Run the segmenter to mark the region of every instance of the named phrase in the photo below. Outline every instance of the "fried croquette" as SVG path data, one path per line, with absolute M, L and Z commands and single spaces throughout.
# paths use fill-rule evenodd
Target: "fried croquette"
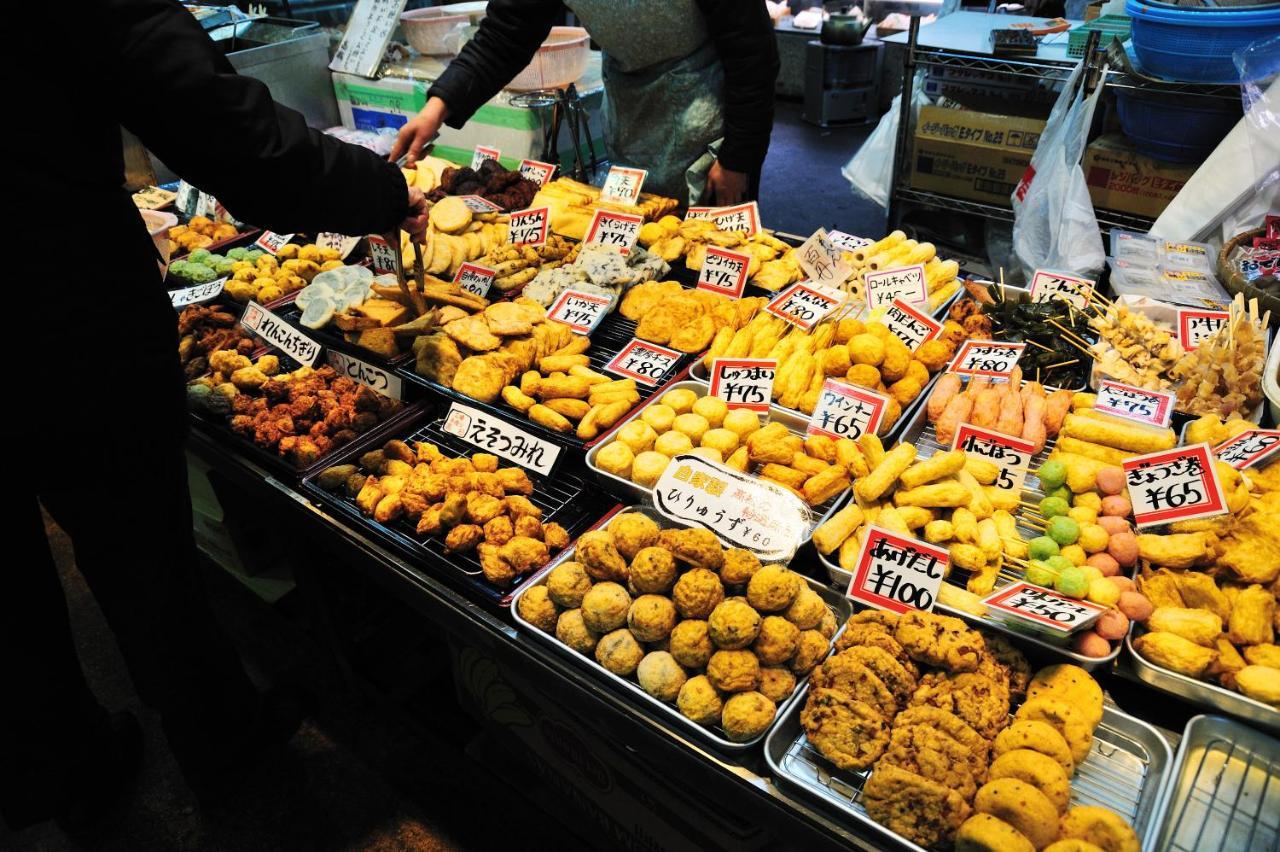
M 723 564 L 720 570 L 720 576 L 723 583 L 728 586 L 739 586 L 747 583 L 756 572 L 760 569 L 761 565 L 756 556 L 749 551 L 736 548 L 725 550 Z
M 1057 730 L 1068 744 L 1074 764 L 1078 765 L 1085 760 L 1091 750 L 1093 726 L 1089 724 L 1086 717 L 1078 710 L 1063 701 L 1051 698 L 1039 697 L 1027 701 L 1017 710 L 1016 720 L 1036 720 L 1046 722 Z
M 629 562 L 634 559 L 639 551 L 653 545 L 657 542 L 660 530 L 656 522 L 646 515 L 638 512 L 626 512 L 618 515 L 609 523 L 607 530 L 619 554 Z
M 653 651 L 643 657 L 636 669 L 637 680 L 646 693 L 659 700 L 666 702 L 671 702 L 676 700 L 687 679 L 687 675 L 677 663 L 670 653 L 663 651 Z
M 720 721 L 723 708 L 723 699 L 704 674 L 686 680 L 680 689 L 676 700 L 678 708 L 683 715 L 700 724 L 711 725 Z
M 567 561 L 558 565 L 548 574 L 546 588 L 551 600 L 561 607 L 574 608 L 580 607 L 584 596 L 590 590 L 592 583 L 581 563 L 574 561 Z
M 988 779 L 1016 778 L 1038 789 L 1054 806 L 1059 814 L 1064 814 L 1069 806 L 1071 791 L 1069 777 L 1060 765 L 1052 758 L 1032 749 L 1014 749 L 997 756 L 988 769 Z
M 621 585 L 611 582 L 601 582 L 592 586 L 583 597 L 581 608 L 585 625 L 596 633 L 604 634 L 624 626 L 631 603 L 631 597 Z
M 825 639 L 830 640 L 834 637 L 838 627 L 838 623 L 834 614 L 828 609 L 824 614 L 821 621 L 816 629 Z
M 777 612 L 788 608 L 805 584 L 799 575 L 782 565 L 765 565 L 752 576 L 747 585 L 747 599 L 754 608 L 761 612 Z
M 1051 697 L 1064 701 L 1083 713 L 1091 726 L 1096 727 L 1102 719 L 1104 696 L 1101 687 L 1088 672 L 1078 666 L 1069 664 L 1057 664 L 1038 669 L 1028 686 L 1026 696 L 1028 700 L 1040 697 Z
M 918 667 L 902 646 L 894 637 L 890 630 L 876 623 L 849 623 L 836 641 L 834 646 L 837 652 L 853 646 L 863 646 L 880 648 L 892 656 L 914 677 L 918 679 L 919 673 Z
M 986 767 L 990 743 L 962 719 L 951 712 L 934 707 L 917 706 L 905 709 L 894 718 L 893 722 L 895 726 L 921 725 L 941 731 L 966 748 L 974 755 L 975 765 Z M 981 775 L 979 771 L 976 776 Z
M 705 568 L 695 568 L 682 574 L 672 587 L 672 599 L 682 618 L 690 619 L 706 619 L 724 599 L 724 588 L 718 576 L 713 572 Z
M 904 838 L 925 847 L 932 847 L 951 842 L 958 828 L 969 816 L 970 808 L 959 793 L 942 785 L 905 770 L 886 765 L 875 769 L 863 788 L 863 804 L 870 817 Z
M 799 643 L 800 629 L 795 625 L 781 616 L 771 615 L 763 619 L 753 645 L 753 650 L 763 665 L 779 665 L 784 664 L 794 657 Z
M 599 634 L 589 629 L 586 625 L 580 609 L 570 609 L 560 614 L 556 624 L 555 633 L 557 639 L 570 648 L 584 655 L 592 655 L 598 643 Z
M 750 691 L 733 694 L 724 704 L 721 720 L 721 724 L 728 739 L 734 742 L 745 742 L 762 734 L 774 720 L 776 709 L 774 703 L 760 692 Z
M 978 813 L 969 817 L 960 827 L 955 837 L 954 852 L 1035 852 L 1035 846 L 1017 829 L 1000 819 L 989 814 Z
M 677 577 L 677 572 L 675 559 L 671 552 L 661 547 L 647 546 L 636 553 L 630 564 L 629 573 L 630 585 L 639 594 L 665 594 L 671 591 Z
M 967 723 L 986 739 L 991 740 L 1008 724 L 1009 698 L 1007 685 L 976 673 L 946 674 L 939 672 L 926 675 L 910 698 L 912 706 L 931 706 L 952 712 Z
M 877 761 L 887 748 L 889 740 L 889 728 L 887 720 L 876 708 L 839 690 L 815 688 L 808 695 L 800 717 L 808 741 L 824 757 L 840 769 L 856 771 L 867 769 Z
M 790 670 L 798 677 L 802 677 L 808 674 L 826 655 L 830 646 L 829 640 L 819 632 L 815 630 L 801 631 L 797 644 L 797 649 L 789 665 Z
M 670 533 L 665 538 L 676 558 L 694 568 L 701 568 L 716 572 L 720 571 L 724 563 L 724 550 L 718 538 L 708 529 L 692 529 L 670 530 L 665 532 Z
M 780 703 L 792 695 L 797 683 L 795 675 L 783 666 L 762 666 L 760 670 L 760 683 L 758 687 L 759 691 L 773 702 Z
M 802 630 L 817 628 L 828 611 L 825 603 L 818 593 L 806 585 L 800 591 L 792 602 L 782 613 L 782 617 Z
M 1079 839 L 1093 844 L 1106 852 L 1140 852 L 1141 845 L 1139 839 L 1133 829 L 1123 818 L 1106 808 L 1097 806 L 1078 806 L 1071 809 L 1061 820 L 1061 836 L 1065 839 Z
M 575 546 L 574 557 L 581 563 L 588 574 L 594 579 L 626 584 L 628 578 L 628 564 L 617 549 L 610 533 L 605 530 L 594 530 L 581 534 Z
M 974 799 L 975 812 L 991 814 L 1012 826 L 1029 840 L 1036 849 L 1042 848 L 1055 840 L 1058 835 L 1058 811 L 1047 797 L 1033 786 L 1016 778 L 1007 777 L 990 781 L 980 789 Z
M 889 653 L 881 648 L 867 645 L 851 647 L 839 653 L 850 655 L 865 665 L 880 679 L 893 695 L 897 709 L 905 708 L 918 684 L 918 680 L 914 672 L 906 668 Z
M 707 664 L 706 673 L 713 686 L 723 692 L 742 692 L 756 689 L 759 683 L 760 671 L 759 662 L 754 654 L 746 650 L 717 650 L 710 658 Z
M 678 663 L 687 668 L 697 670 L 704 668 L 715 650 L 709 634 L 708 622 L 700 619 L 686 619 L 676 624 L 669 635 L 669 650 Z
M 555 631 L 559 615 L 559 611 L 549 595 L 546 586 L 538 585 L 528 589 L 521 597 L 517 608 L 520 616 L 528 622 L 544 632 L 551 633 Z
M 921 725 L 900 725 L 895 722 L 892 726 L 889 746 L 877 765 L 891 765 L 914 773 L 955 790 L 969 801 L 977 790 L 977 776 L 972 753 L 943 732 Z
M 711 640 L 718 648 L 732 650 L 745 648 L 755 640 L 761 629 L 761 615 L 747 603 L 739 599 L 732 598 L 718 604 L 707 619 Z
M 653 594 L 645 594 L 635 599 L 628 610 L 627 625 L 638 641 L 649 643 L 661 641 L 667 637 L 676 624 L 677 616 L 674 604 L 667 597 Z
M 1004 637 L 989 633 L 983 635 L 986 650 L 1005 671 L 1012 700 L 1019 701 L 1024 698 L 1031 678 L 1030 666 L 1025 656 Z
M 622 677 L 628 677 L 634 673 L 645 654 L 644 650 L 627 628 L 620 628 L 601 636 L 595 650 L 596 660 L 607 670 Z

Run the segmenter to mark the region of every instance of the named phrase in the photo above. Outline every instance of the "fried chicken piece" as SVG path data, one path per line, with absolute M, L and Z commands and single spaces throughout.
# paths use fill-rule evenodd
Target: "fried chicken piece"
M 466 497 L 464 493 L 456 492 L 447 493 L 441 507 L 439 522 L 444 528 L 450 528 L 462 522 L 465 516 L 466 506 Z
M 988 740 L 995 738 L 1008 723 L 1009 707 L 1009 693 L 1007 684 L 997 682 L 977 673 L 933 673 L 925 676 L 911 698 L 912 706 L 930 706 L 949 711 L 962 719 Z
M 542 525 L 542 539 L 549 551 L 554 553 L 568 546 L 570 542 L 570 538 L 564 527 L 558 523 L 552 522 Z
M 505 512 L 514 520 L 525 516 L 540 520 L 542 515 L 542 510 L 525 497 L 520 495 L 512 495 L 504 498 L 503 503 Z
M 913 659 L 926 664 L 943 668 L 953 672 L 972 672 L 978 668 L 980 651 L 985 647 L 982 635 L 969 628 L 961 619 L 913 610 L 901 616 L 895 630 L 895 638 Z
M 516 535 L 501 547 L 499 553 L 500 557 L 511 566 L 517 575 L 526 573 L 545 565 L 549 559 L 549 554 L 546 546 L 543 542 L 523 536 Z
M 503 513 L 503 505 L 502 501 L 490 495 L 473 491 L 466 494 L 466 515 L 470 523 L 483 526 Z
M 496 472 L 497 480 L 506 494 L 529 495 L 533 493 L 533 484 L 524 470 L 520 468 L 499 468 Z
M 452 528 L 448 533 L 445 540 L 445 553 L 465 552 L 472 549 L 484 539 L 484 532 L 482 527 L 474 524 L 461 524 Z
M 863 788 L 863 803 L 869 817 L 908 840 L 926 848 L 950 843 L 959 827 L 970 815 L 970 807 L 958 792 L 914 773 L 891 765 L 877 766 Z
M 487 581 L 502 588 L 511 584 L 517 574 L 513 567 L 503 558 L 500 552 L 501 548 L 497 545 L 481 542 L 476 547 L 482 571 Z
M 503 545 L 515 535 L 512 522 L 504 514 L 493 518 L 483 525 L 485 539 L 488 543 L 496 545 Z
M 877 766 L 896 766 L 957 791 L 969 802 L 977 791 L 977 779 L 985 769 L 985 765 L 976 763 L 973 753 L 945 733 L 926 725 L 901 725 L 894 722 L 889 746 Z
M 867 769 L 881 757 L 889 743 L 889 730 L 887 720 L 874 707 L 839 690 L 816 688 L 810 692 L 800 717 L 808 741 L 821 755 L 841 769 L 857 771 Z
M 522 536 L 539 540 L 543 539 L 543 526 L 538 519 L 528 515 L 522 515 L 514 518 L 514 533 L 518 536 Z

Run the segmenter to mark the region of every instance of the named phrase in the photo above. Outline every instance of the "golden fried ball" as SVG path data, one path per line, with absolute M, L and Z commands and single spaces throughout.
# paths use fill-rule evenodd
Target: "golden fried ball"
M 764 618 L 752 648 L 763 665 L 779 665 L 785 663 L 795 655 L 799 643 L 800 629 L 795 625 L 781 616 L 772 615 Z
M 776 711 L 775 704 L 760 692 L 748 691 L 731 696 L 724 704 L 721 723 L 729 740 L 736 742 L 744 742 L 752 739 L 763 733 L 773 721 Z
M 599 638 L 598 634 L 587 628 L 580 609 L 570 609 L 560 614 L 556 624 L 555 633 L 557 639 L 570 648 L 584 655 L 589 655 L 593 654 Z
M 785 619 L 800 629 L 817 629 L 823 620 L 823 616 L 829 612 L 821 596 L 806 584 L 782 614 Z
M 616 550 L 630 562 L 640 550 L 654 545 L 658 540 L 660 529 L 654 520 L 641 512 L 625 512 L 616 516 L 608 525 L 607 530 L 613 539 Z
M 693 449 L 690 453 L 716 463 L 723 463 L 724 457 L 720 450 L 712 447 L 701 446 Z
M 723 692 L 742 692 L 756 689 L 759 681 L 760 671 L 759 662 L 755 654 L 748 650 L 718 650 L 709 659 L 706 670 L 707 677 L 715 687 Z
M 595 458 L 595 463 L 598 468 L 605 472 L 624 479 L 631 479 L 635 455 L 629 445 L 619 441 L 613 441 L 601 448 Z
M 660 403 L 656 403 L 645 408 L 639 418 L 649 425 L 660 435 L 671 429 L 676 413 L 671 407 Z
M 805 584 L 799 575 L 782 565 L 766 565 L 753 575 L 747 585 L 747 597 L 752 606 L 762 612 L 774 612 L 788 608 Z
M 677 431 L 686 434 L 695 445 L 699 444 L 704 434 L 710 429 L 710 425 L 706 419 L 700 415 L 692 413 L 678 414 L 673 424 L 673 428 Z
M 573 561 L 566 561 L 555 567 L 548 576 L 546 586 L 549 597 L 556 605 L 570 609 L 580 607 L 583 598 L 592 585 L 591 580 L 581 563 Z
M 709 616 L 708 623 L 711 640 L 721 649 L 739 649 L 747 647 L 754 641 L 760 630 L 761 620 L 759 613 L 744 602 L 736 599 L 729 599 L 718 605 Z
M 626 623 L 627 614 L 631 604 L 631 599 L 625 588 L 617 583 L 611 582 L 601 582 L 596 584 L 584 595 L 581 608 L 585 625 L 590 629 L 601 634 L 620 628 Z
M 866 364 L 853 364 L 845 374 L 845 380 L 851 384 L 875 390 L 881 383 L 880 371 L 876 367 Z
M 838 623 L 834 614 L 828 609 L 824 614 L 820 623 L 816 629 L 824 637 L 829 640 L 834 636 L 838 627 Z
M 816 630 L 806 630 L 801 632 L 798 640 L 796 652 L 789 664 L 791 671 L 799 677 L 806 675 L 825 657 L 829 648 L 829 640 Z
M 723 707 L 723 702 L 720 695 L 703 674 L 686 680 L 680 690 L 677 699 L 677 707 L 684 716 L 700 724 L 711 725 L 720 721 Z
M 632 465 L 632 481 L 643 487 L 652 487 L 662 475 L 671 459 L 662 453 L 651 451 L 645 451 L 636 456 Z
M 739 442 L 738 434 L 729 429 L 721 428 L 711 428 L 702 436 L 701 446 L 718 450 L 722 456 L 727 456 L 736 450 Z
M 705 418 L 712 428 L 719 427 L 723 422 L 729 410 L 727 405 L 723 399 L 713 396 L 704 396 L 696 400 L 691 408 L 692 412 Z
M 693 443 L 689 436 L 679 431 L 671 430 L 658 436 L 654 445 L 655 451 L 669 457 L 692 451 Z
M 637 679 L 641 687 L 653 697 L 666 702 L 675 701 L 688 677 L 669 652 L 661 651 L 653 651 L 646 655 L 639 664 L 637 670 Z
M 627 423 L 619 429 L 614 443 L 621 442 L 627 445 L 636 453 L 643 452 L 652 448 L 657 437 L 657 432 L 647 423 L 641 420 L 634 420 Z
M 711 641 L 708 623 L 700 619 L 686 619 L 675 625 L 669 636 L 669 649 L 676 661 L 686 668 L 698 670 L 705 667 L 715 649 Z
M 673 603 L 666 597 L 654 594 L 648 594 L 639 596 L 631 605 L 627 615 L 627 624 L 636 639 L 642 642 L 657 642 L 666 638 L 676 624 L 677 614 Z
M 631 561 L 630 570 L 630 583 L 635 592 L 642 594 L 664 594 L 670 591 L 676 580 L 677 573 L 674 555 L 670 551 L 660 547 L 649 546 L 640 550 Z
M 658 544 L 668 546 L 680 561 L 687 563 L 692 567 L 703 567 L 717 572 L 722 568 L 724 560 L 724 550 L 717 536 L 709 530 L 700 527 L 665 531 Z
M 721 580 L 727 585 L 734 586 L 745 585 L 761 566 L 757 557 L 749 551 L 743 549 L 733 548 L 725 551 L 724 558 L 724 563 L 720 571 Z
M 869 332 L 853 336 L 847 344 L 851 362 L 855 364 L 867 364 L 874 367 L 878 366 L 882 363 L 885 353 L 884 341 L 879 337 Z
M 734 432 L 743 440 L 751 434 L 761 428 L 759 414 L 749 409 L 739 408 L 728 411 L 725 415 L 721 426 Z
M 671 409 L 677 415 L 690 412 L 699 395 L 688 388 L 677 388 L 667 392 L 661 397 L 660 402 Z
M 761 666 L 759 691 L 770 700 L 776 703 L 780 703 L 789 697 L 794 692 L 797 681 L 795 675 L 783 666 Z
M 724 599 L 724 589 L 719 577 L 707 568 L 695 568 L 683 574 L 676 582 L 672 590 L 672 599 L 682 618 L 706 619 Z
M 518 606 L 518 611 L 521 617 L 534 626 L 547 633 L 553 633 L 557 624 L 559 612 L 555 604 L 549 596 L 548 591 L 545 585 L 538 585 L 530 588 L 521 596 Z
M 595 649 L 596 660 L 609 671 L 625 678 L 633 674 L 644 656 L 644 650 L 629 630 L 623 628 L 612 631 L 601 637 Z

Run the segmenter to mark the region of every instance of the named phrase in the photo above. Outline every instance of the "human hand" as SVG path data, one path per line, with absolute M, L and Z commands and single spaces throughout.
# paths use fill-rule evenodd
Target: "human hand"
M 748 187 L 748 175 L 743 172 L 738 172 L 723 168 L 717 159 L 712 165 L 707 175 L 706 199 L 719 206 L 725 206 L 740 203 L 746 198 Z
M 424 147 L 434 139 L 440 126 L 448 116 L 448 108 L 444 101 L 437 97 L 431 97 L 420 113 L 401 127 L 388 157 L 391 162 L 395 162 L 403 155 L 407 155 L 405 166 L 410 167 L 415 165 Z
M 399 227 L 410 234 L 415 241 L 421 241 L 425 234 L 428 224 L 429 207 L 425 194 L 419 189 L 415 187 L 407 187 L 408 193 L 408 212 Z

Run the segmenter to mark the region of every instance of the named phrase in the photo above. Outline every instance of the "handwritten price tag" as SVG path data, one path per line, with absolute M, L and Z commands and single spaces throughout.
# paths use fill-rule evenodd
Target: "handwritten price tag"
M 660 513 L 679 524 L 707 529 L 717 535 L 726 546 L 751 550 L 763 561 L 778 562 L 791 559 L 808 532 L 812 517 L 806 505 L 782 486 L 722 466 L 696 455 L 680 454 L 673 459 L 653 487 L 653 503 Z
M 852 252 L 862 248 L 873 244 L 872 240 L 856 236 L 837 230 L 832 230 L 827 235 L 828 241 L 834 246 L 844 251 L 848 251 Z
M 466 195 L 458 197 L 472 213 L 481 214 L 501 212 L 502 208 L 498 205 L 493 203 L 478 195 Z
M 628 255 L 635 245 L 644 220 L 643 216 L 598 209 L 594 214 L 584 240 L 586 244 L 599 244 L 616 248 L 624 255 Z
M 1272 456 L 1280 447 L 1280 430 L 1251 429 L 1244 432 L 1214 448 L 1213 452 L 1217 459 L 1226 463 L 1238 470 L 1242 470 L 1256 465 Z
M 1094 408 L 1098 412 L 1113 415 L 1145 424 L 1163 428 L 1168 426 L 1176 399 L 1173 394 L 1139 388 L 1108 380 L 1101 380 Z
M 508 228 L 510 244 L 517 246 L 524 245 L 541 246 L 546 243 L 548 231 L 549 213 L 549 207 L 539 207 L 516 212 L 510 215 Z
M 375 272 L 379 274 L 393 274 L 398 278 L 402 278 L 400 252 L 384 237 L 377 235 L 371 235 L 367 237 L 370 256 Z
M 900 299 L 895 299 L 886 310 L 882 320 L 891 333 L 898 338 L 914 353 L 921 345 L 937 336 L 942 328 L 942 324 L 916 310 Z
M 820 434 L 835 438 L 848 438 L 856 440 L 865 434 L 876 434 L 888 401 L 886 397 L 871 390 L 828 378 L 823 384 L 819 398 L 807 428 L 807 434 Z
M 211 300 L 221 294 L 227 278 L 223 277 L 214 281 L 176 290 L 169 291 L 172 305 L 176 310 L 189 305 L 197 304 Z
M 881 609 L 902 613 L 913 609 L 927 611 L 933 608 L 941 584 L 949 566 L 949 553 L 945 550 L 875 525 L 869 525 L 846 595 L 851 599 Z
M 631 205 L 636 204 L 643 184 L 647 176 L 647 170 L 618 166 L 612 166 L 606 177 L 602 188 L 600 197 L 602 201 Z
M 536 473 L 549 475 L 555 466 L 561 449 L 554 444 L 533 435 L 501 418 L 489 415 L 465 404 L 453 402 L 441 427 L 445 432 L 459 437 L 483 451 L 497 455 Z
M 321 248 L 326 248 L 338 251 L 341 259 L 345 260 L 358 244 L 360 237 L 351 237 L 331 232 L 322 232 L 316 236 L 316 245 Z
M 403 400 L 403 390 L 402 381 L 398 376 L 348 355 L 329 349 L 326 353 L 326 361 L 337 372 L 392 399 Z
M 759 412 L 768 411 L 772 398 L 772 388 L 777 369 L 777 361 L 773 359 L 746 359 L 718 358 L 713 360 L 710 376 L 709 394 L 724 400 L 728 408 L 743 408 Z
M 254 301 L 249 301 L 240 320 L 241 325 L 303 365 L 314 366 L 321 350 L 320 345 L 286 322 Z
M 727 207 L 689 207 L 685 217 L 686 221 L 701 218 L 711 220 L 719 231 L 745 231 L 749 237 L 760 231 L 760 219 L 758 205 L 755 201 Z
M 1213 467 L 1213 455 L 1207 442 L 1131 458 L 1122 462 L 1137 527 L 1144 527 L 1223 514 L 1227 511 L 1224 495 Z
M 1081 600 L 1064 597 L 1048 589 L 1021 581 L 1011 584 L 982 600 L 991 615 L 998 619 L 1023 621 L 1036 629 L 1066 635 L 1088 626 L 1105 612 L 1106 608 Z
M 639 339 L 633 339 L 604 366 L 605 371 L 633 379 L 648 386 L 657 386 L 660 381 L 681 359 L 683 353 Z
M 525 159 L 520 162 L 519 171 L 521 176 L 541 186 L 550 181 L 556 169 L 556 165 L 529 159 Z
M 797 283 L 785 290 L 766 305 L 766 311 L 805 331 L 809 330 L 841 304 L 843 294 L 824 292 L 802 283 Z
M 1030 298 L 1032 302 L 1047 302 L 1059 297 L 1083 311 L 1091 301 L 1095 284 L 1093 280 L 1061 273 L 1044 270 L 1035 270 L 1030 287 Z
M 952 446 L 952 450 L 959 449 L 985 458 L 1000 467 L 1000 472 L 994 484 L 999 489 L 1020 494 L 1035 449 L 1033 444 L 1018 437 L 980 428 L 964 422 L 958 427 Z
M 215 197 L 203 191 L 199 191 L 196 199 L 194 211 L 194 216 L 202 216 L 216 220 L 220 206 Z
M 482 297 L 486 296 L 492 284 L 496 274 L 494 269 L 465 261 L 460 267 L 453 282 L 466 291 Z
M 973 376 L 985 376 L 991 378 L 1008 378 L 1026 347 L 1026 343 L 1005 343 L 992 341 L 968 340 L 963 343 L 949 367 L 948 372 Z
M 1178 338 L 1185 351 L 1193 351 L 1205 340 L 1215 335 L 1230 318 L 1229 312 L 1207 310 L 1177 309 Z
M 606 315 L 612 303 L 612 299 L 606 296 L 569 289 L 562 292 L 548 313 L 548 320 L 558 321 L 570 326 L 576 334 L 590 335 Z
M 696 287 L 733 298 L 740 298 L 746 285 L 751 257 L 747 255 L 712 246 L 707 246 L 697 281 Z
M 810 280 L 819 284 L 838 285 L 847 279 L 851 271 L 850 265 L 844 260 L 842 251 L 829 242 L 825 229 L 819 228 L 797 251 L 798 261 Z
M 864 278 L 869 308 L 875 309 L 887 306 L 898 300 L 917 306 L 928 306 L 928 293 L 923 264 L 916 264 L 911 266 L 882 270 L 866 273 Z
M 280 234 L 270 231 L 264 231 L 260 237 L 255 241 L 254 245 L 262 249 L 273 256 L 277 255 L 279 251 L 293 239 L 294 234 Z
M 494 160 L 496 161 L 500 159 L 500 149 L 478 145 L 473 149 L 473 155 L 470 168 L 478 171 L 483 163 L 487 160 Z

